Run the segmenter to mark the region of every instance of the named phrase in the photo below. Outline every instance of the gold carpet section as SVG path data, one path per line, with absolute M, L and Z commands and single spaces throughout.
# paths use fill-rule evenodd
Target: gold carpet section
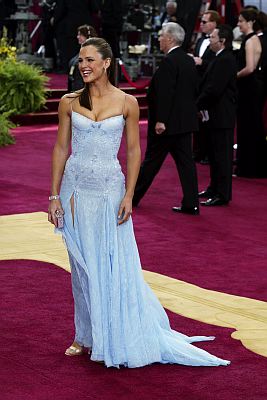
M 144 271 L 144 277 L 159 298 L 164 307 L 176 313 L 192 319 L 211 324 L 235 329 L 231 336 L 235 339 L 240 340 L 245 347 L 258 354 L 267 357 L 267 303 L 262 301 L 227 294 L 204 289 L 194 285 L 152 272 Z M 20 214 L 0 217 L 0 260 L 21 259 L 38 260 L 55 264 L 69 271 L 69 264 L 67 254 L 60 236 L 54 234 L 52 225 L 47 222 L 47 214 L 43 212 Z

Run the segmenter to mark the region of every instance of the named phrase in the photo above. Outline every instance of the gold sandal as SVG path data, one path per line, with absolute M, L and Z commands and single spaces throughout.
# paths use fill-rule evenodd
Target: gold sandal
M 68 348 L 67 349 L 66 348 L 65 355 L 70 356 L 77 356 L 85 354 L 89 354 L 91 353 L 91 349 L 86 347 L 82 346 L 77 347 L 77 346 L 73 344 Z
M 71 345 L 73 346 L 70 346 L 70 347 L 66 349 L 65 354 L 65 355 L 70 356 L 75 356 L 82 355 L 84 353 L 83 348 L 84 347 L 79 347 L 79 348 L 75 346 Z

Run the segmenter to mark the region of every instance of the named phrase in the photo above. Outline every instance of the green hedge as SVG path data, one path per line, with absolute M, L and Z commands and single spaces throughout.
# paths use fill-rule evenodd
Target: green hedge
M 4 113 L 1 107 L 0 109 L 0 147 L 9 145 L 15 143 L 15 141 L 14 137 L 10 134 L 10 129 L 15 127 L 15 124 L 13 123 L 9 120 L 9 116 L 13 113 L 13 111 L 5 112 Z
M 45 83 L 49 79 L 42 74 L 41 70 L 36 67 L 20 62 L 8 60 L 0 61 L 0 107 L 7 111 L 13 110 L 15 114 L 20 114 L 37 111 L 44 105 L 46 100 Z
M 46 101 L 45 83 L 47 82 L 48 78 L 42 74 L 42 72 L 39 68 L 20 62 L 10 59 L 3 60 L 0 60 L 0 146 L 5 146 L 14 143 L 15 141 L 14 137 L 8 131 L 16 126 L 9 120 L 10 115 L 16 115 L 36 111 L 43 107 Z

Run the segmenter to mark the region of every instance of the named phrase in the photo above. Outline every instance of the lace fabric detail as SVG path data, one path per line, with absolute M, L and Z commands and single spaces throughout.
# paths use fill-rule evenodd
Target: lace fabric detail
M 86 189 L 107 192 L 114 190 L 125 181 L 117 156 L 121 141 L 124 125 L 123 115 L 114 116 L 98 122 L 72 111 L 72 153 L 66 164 L 63 179 L 64 186 L 71 186 L 73 190 Z

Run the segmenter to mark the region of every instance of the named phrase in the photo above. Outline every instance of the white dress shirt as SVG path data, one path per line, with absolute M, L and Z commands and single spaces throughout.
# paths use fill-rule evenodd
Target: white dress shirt
M 167 54 L 171 52 L 173 50 L 179 47 L 180 46 L 172 46 L 174 47 L 170 48 L 168 52 L 167 53 Z
M 205 38 L 202 43 L 199 50 L 199 57 L 201 58 L 206 50 L 210 44 L 210 40 L 209 38 Z

